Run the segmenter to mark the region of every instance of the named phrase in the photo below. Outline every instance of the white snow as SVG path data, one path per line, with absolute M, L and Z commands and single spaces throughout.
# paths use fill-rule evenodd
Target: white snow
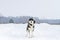
M 60 40 L 60 25 L 51 25 L 46 23 L 43 23 L 39 24 L 35 24 L 35 26 L 34 37 L 30 38 L 26 37 L 26 30 L 27 24 L 0 24 L 0 40 Z

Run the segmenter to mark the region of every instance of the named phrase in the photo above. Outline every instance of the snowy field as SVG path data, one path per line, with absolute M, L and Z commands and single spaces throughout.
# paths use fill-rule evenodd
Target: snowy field
M 60 40 L 60 25 L 52 25 L 44 23 L 40 23 L 42 24 L 35 24 L 35 26 L 34 37 L 30 38 L 26 37 L 26 28 L 27 24 L 0 24 L 0 40 Z

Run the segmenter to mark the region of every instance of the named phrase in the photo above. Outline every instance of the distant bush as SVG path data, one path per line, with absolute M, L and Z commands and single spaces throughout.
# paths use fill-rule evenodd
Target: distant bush
M 9 23 L 14 23 L 13 19 L 11 19 L 10 18 Z

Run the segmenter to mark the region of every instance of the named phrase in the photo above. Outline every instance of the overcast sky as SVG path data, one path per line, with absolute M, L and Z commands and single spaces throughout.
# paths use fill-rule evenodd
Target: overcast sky
M 33 16 L 38 17 L 42 19 L 48 18 L 49 19 L 55 19 L 60 18 L 60 0 L 0 0 L 0 15 L 7 16 Z

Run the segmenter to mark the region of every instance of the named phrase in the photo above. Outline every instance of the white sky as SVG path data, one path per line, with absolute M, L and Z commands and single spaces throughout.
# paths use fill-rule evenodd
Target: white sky
M 55 19 L 59 18 L 60 20 L 60 0 L 0 0 L 0 15 L 7 16 L 33 16 L 38 17 L 42 19 L 48 18 L 49 19 Z

